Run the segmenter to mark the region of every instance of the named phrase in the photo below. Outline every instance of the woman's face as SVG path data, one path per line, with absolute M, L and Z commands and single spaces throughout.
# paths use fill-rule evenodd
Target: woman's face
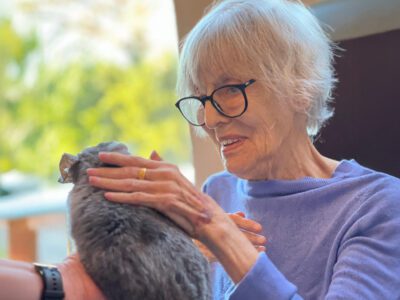
M 218 148 L 225 167 L 229 172 L 246 179 L 265 179 L 271 167 L 276 165 L 283 159 L 282 154 L 288 152 L 283 149 L 290 145 L 290 141 L 295 133 L 293 129 L 298 125 L 295 111 L 291 109 L 289 105 L 283 106 L 280 101 L 268 93 L 261 83 L 257 81 L 245 89 L 248 101 L 248 107 L 246 111 L 242 116 L 235 118 L 228 118 L 221 115 L 217 112 L 210 102 L 206 102 L 205 113 L 205 124 L 203 127 Z M 252 78 L 247 78 L 243 80 L 232 78 L 224 79 L 222 76 L 207 85 L 207 95 L 209 95 L 214 89 L 226 84 L 233 84 L 242 83 Z

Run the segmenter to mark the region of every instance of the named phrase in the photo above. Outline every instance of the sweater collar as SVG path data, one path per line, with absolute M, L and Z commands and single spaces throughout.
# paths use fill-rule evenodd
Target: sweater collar
M 271 196 L 290 195 L 319 188 L 337 181 L 351 175 L 351 173 L 355 165 L 359 166 L 357 162 L 353 160 L 341 160 L 333 173 L 331 178 L 321 178 L 305 177 L 300 179 L 292 180 L 249 180 L 239 179 L 238 182 L 240 189 L 246 194 L 253 197 L 262 196 Z

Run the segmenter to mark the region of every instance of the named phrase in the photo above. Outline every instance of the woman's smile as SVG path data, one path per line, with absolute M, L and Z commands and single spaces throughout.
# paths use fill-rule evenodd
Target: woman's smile
M 245 139 L 244 137 L 232 136 L 227 136 L 220 139 L 219 138 L 221 154 L 226 157 L 228 155 L 233 152 L 237 151 L 242 146 L 245 141 Z

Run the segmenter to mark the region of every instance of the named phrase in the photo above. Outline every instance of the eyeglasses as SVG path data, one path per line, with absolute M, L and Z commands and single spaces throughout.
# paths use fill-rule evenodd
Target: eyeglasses
M 231 84 L 222 86 L 214 90 L 209 96 L 197 97 L 196 96 L 184 97 L 177 101 L 175 105 L 179 110 L 185 119 L 191 124 L 195 126 L 203 126 L 205 123 L 205 105 L 207 101 L 210 101 L 214 108 L 222 115 L 229 118 L 235 118 L 241 116 L 246 111 L 248 104 L 245 88 L 256 82 L 253 78 L 248 81 L 241 84 Z

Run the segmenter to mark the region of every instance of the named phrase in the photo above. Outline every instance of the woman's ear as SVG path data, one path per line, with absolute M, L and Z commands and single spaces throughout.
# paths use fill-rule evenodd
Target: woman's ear
M 291 103 L 292 107 L 295 112 L 308 115 L 307 114 L 311 105 L 311 100 L 306 98 L 302 95 L 296 95 L 292 98 Z
M 294 91 L 293 95 L 291 95 L 291 100 L 292 106 L 295 112 L 305 114 L 307 115 L 309 111 L 312 104 L 311 95 L 308 90 L 307 91 L 303 85 L 300 86 L 297 86 Z
M 58 182 L 63 183 L 69 183 L 73 182 L 73 178 L 72 169 L 79 161 L 78 157 L 67 153 L 64 153 L 60 161 L 59 165 L 60 177 L 59 176 Z

